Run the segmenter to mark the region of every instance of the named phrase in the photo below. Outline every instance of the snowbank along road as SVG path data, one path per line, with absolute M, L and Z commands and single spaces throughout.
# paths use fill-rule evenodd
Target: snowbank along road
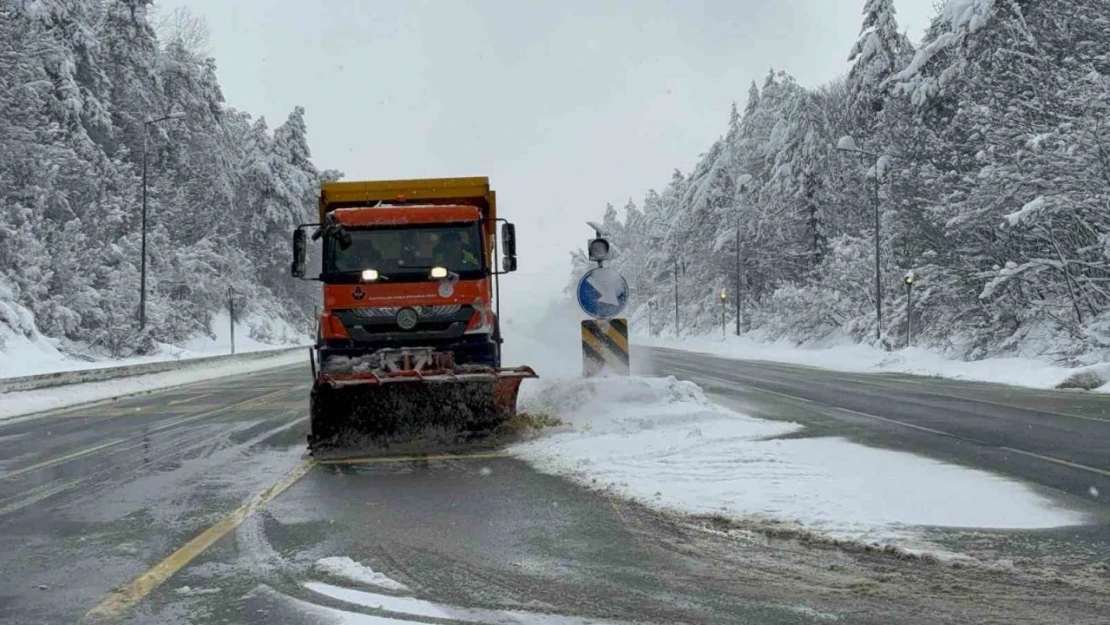
M 1006 465 L 989 446 L 935 433 L 945 423 L 915 423 L 916 429 L 857 415 L 813 395 L 800 400 L 782 396 L 822 388 L 812 375 L 769 390 L 731 378 L 742 365 L 712 381 L 693 358 L 664 353 L 655 366 L 708 383 L 712 389 L 768 417 L 787 416 L 816 432 L 839 432 L 872 444 L 912 449 L 1005 471 L 1039 474 L 1044 494 L 1085 515 L 1089 523 L 1055 530 L 945 532 L 933 538 L 978 558 L 950 561 L 873 549 L 719 516 L 692 517 L 661 511 L 539 471 L 504 448 L 422 458 L 364 457 L 342 462 L 316 462 L 303 455 L 309 374 L 301 364 L 247 377 L 230 377 L 0 425 L 0 622 L 271 623 L 773 623 L 1100 622 L 1109 601 L 1103 503 L 1075 491 L 1106 476 L 1015 451 Z M 848 406 L 850 410 L 896 420 L 905 416 L 890 411 L 921 401 L 923 381 L 859 375 L 852 397 L 863 397 L 868 384 L 881 386 L 889 398 L 879 406 Z M 954 385 L 945 400 L 976 414 L 1015 410 L 1026 401 L 1051 420 L 1052 396 L 1034 393 L 988 404 L 977 387 Z M 1060 449 L 1062 438 L 1039 448 L 1020 438 L 1007 443 L 1016 449 L 1098 469 L 1083 449 Z M 1067 445 L 1094 447 L 1107 441 L 1103 421 L 1075 418 L 1087 428 Z M 928 446 L 927 434 L 957 447 Z M 962 452 L 958 445 L 978 445 L 983 451 Z M 1076 407 L 1068 414 L 1096 417 Z

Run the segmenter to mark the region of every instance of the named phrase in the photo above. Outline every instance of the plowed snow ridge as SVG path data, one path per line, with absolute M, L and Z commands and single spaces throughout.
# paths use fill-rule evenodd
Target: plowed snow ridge
M 514 452 L 541 470 L 571 477 L 587 485 L 606 487 L 655 507 L 694 513 L 790 521 L 839 539 L 882 542 L 912 548 L 931 548 L 919 538 L 918 526 L 977 528 L 1045 528 L 1083 523 L 1083 515 L 1059 507 L 1020 483 L 999 476 L 901 452 L 870 448 L 839 438 L 775 438 L 803 430 L 798 424 L 752 418 L 712 404 L 697 385 L 672 378 L 617 377 L 542 381 L 522 399 L 522 409 L 557 414 L 567 425 L 514 448 Z

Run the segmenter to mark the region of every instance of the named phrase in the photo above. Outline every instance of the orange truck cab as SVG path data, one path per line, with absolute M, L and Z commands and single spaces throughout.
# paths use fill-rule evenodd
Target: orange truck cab
M 321 273 L 316 277 L 323 283 L 323 306 L 318 322 L 316 360 L 321 371 L 335 370 L 334 363 L 353 363 L 376 352 L 403 353 L 417 348 L 450 355 L 452 366 L 501 367 L 501 338 L 497 313 L 498 275 L 516 270 L 515 227 L 505 222 L 500 229 L 504 256 L 498 263 L 497 240 L 496 195 L 485 177 L 462 178 L 324 183 L 321 188 L 318 224 L 303 224 L 294 233 L 293 276 L 305 278 L 307 249 L 306 231 L 322 243 Z

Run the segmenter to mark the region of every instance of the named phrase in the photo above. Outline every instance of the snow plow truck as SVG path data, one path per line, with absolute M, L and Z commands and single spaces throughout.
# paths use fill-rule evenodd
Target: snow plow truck
M 314 382 L 311 393 L 309 448 L 316 455 L 371 444 L 390 446 L 399 441 L 422 440 L 427 433 L 456 435 L 488 431 L 515 415 L 518 390 L 523 379 L 537 377 L 531 367 L 501 367 L 502 340 L 499 313 L 499 276 L 517 270 L 515 227 L 496 215 L 496 194 L 485 177 L 458 178 L 323 183 L 320 191 L 318 223 L 302 224 L 293 232 L 293 276 L 306 279 L 309 236 L 320 257 L 319 281 L 323 282 L 323 304 L 317 322 L 317 336 L 311 359 Z M 497 232 L 503 256 L 498 260 Z

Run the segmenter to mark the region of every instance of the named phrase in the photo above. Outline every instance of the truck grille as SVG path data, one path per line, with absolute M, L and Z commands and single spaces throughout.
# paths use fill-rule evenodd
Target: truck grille
M 354 342 L 376 342 L 380 340 L 406 342 L 410 339 L 430 339 L 453 338 L 463 335 L 474 311 L 473 306 L 450 305 L 448 306 L 419 306 L 409 307 L 417 312 L 418 321 L 414 328 L 406 330 L 399 327 L 396 320 L 398 313 L 403 307 L 361 308 L 333 310 L 332 314 L 339 318 Z

